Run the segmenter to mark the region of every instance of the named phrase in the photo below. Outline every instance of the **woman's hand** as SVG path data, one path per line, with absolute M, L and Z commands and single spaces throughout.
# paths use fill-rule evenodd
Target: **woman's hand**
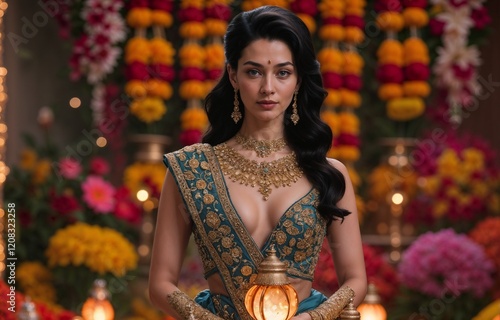
M 311 320 L 311 316 L 307 313 L 302 313 L 300 314 L 295 316 L 290 319 L 292 320 Z

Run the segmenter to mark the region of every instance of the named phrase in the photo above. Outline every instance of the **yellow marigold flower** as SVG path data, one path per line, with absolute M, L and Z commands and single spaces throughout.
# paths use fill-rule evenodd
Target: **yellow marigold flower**
M 208 123 L 208 119 L 205 111 L 201 108 L 195 107 L 197 108 L 187 108 L 181 115 L 181 125 L 183 130 L 196 129 L 201 131 L 205 129 Z
M 174 61 L 175 50 L 170 42 L 164 39 L 159 37 L 155 37 L 149 41 L 149 44 L 151 52 L 151 62 L 154 63 L 169 65 L 173 65 Z
M 429 83 L 425 81 L 406 81 L 403 83 L 403 87 L 404 95 L 410 97 L 420 97 L 424 98 L 427 97 L 430 93 L 431 89 Z
M 346 11 L 348 8 L 357 7 L 365 7 L 367 3 L 366 4 L 366 0 L 351 0 L 347 3 L 346 4 Z
M 337 113 L 331 110 L 325 110 L 321 112 L 321 117 L 322 121 L 326 123 L 331 129 L 334 135 L 335 136 L 339 134 L 340 128 L 340 121 L 338 116 Z
M 364 5 L 362 6 L 352 6 L 351 2 L 350 4 L 349 2 L 349 6 L 347 6 L 344 12 L 345 12 L 345 15 L 352 15 L 356 16 L 363 17 L 365 16 L 365 12 Z
M 469 174 L 475 172 L 473 171 L 478 171 L 483 170 L 485 165 L 484 162 L 484 156 L 483 152 L 475 148 L 467 148 L 463 150 L 462 149 L 461 155 L 463 159 L 463 167 L 465 171 L 469 173 Z
M 378 95 L 381 100 L 386 101 L 403 97 L 404 93 L 402 85 L 394 83 L 387 83 L 379 86 L 378 91 Z
M 197 80 L 188 80 L 181 83 L 179 89 L 179 94 L 181 98 L 186 100 L 195 98 L 198 99 L 202 99 L 205 97 L 206 93 L 206 88 L 204 84 L 204 82 Z
M 201 22 L 194 21 L 190 22 L 186 22 L 182 23 L 179 29 L 179 33 L 183 39 L 202 39 L 204 38 L 206 34 L 206 30 L 205 25 Z
M 131 80 L 126 83 L 125 88 L 125 93 L 129 96 L 133 98 L 142 98 L 146 96 L 147 92 L 146 83 L 142 81 L 138 80 Z
M 345 27 L 345 30 L 344 41 L 355 44 L 359 44 L 364 41 L 365 36 L 364 31 L 358 27 L 354 27 L 348 26 L 349 27 Z
M 331 147 L 327 153 L 327 157 L 337 159 L 339 159 L 339 151 L 336 147 L 332 147 L 332 149 Z
M 388 194 L 393 191 L 396 186 L 402 190 L 409 197 L 413 197 L 417 190 L 417 174 L 412 170 L 402 170 L 396 169 L 388 164 L 384 163 L 375 168 L 370 174 L 368 178 L 369 190 L 370 198 L 382 203 L 386 203 Z
M 344 61 L 343 72 L 344 74 L 348 74 L 361 75 L 362 70 L 364 65 L 364 61 L 360 54 L 356 52 L 352 51 L 347 51 L 343 53 Z
M 150 26 L 152 22 L 152 14 L 150 8 L 138 7 L 136 8 L 132 8 L 127 14 L 126 20 L 128 25 L 134 28 L 146 28 Z
M 334 41 L 339 42 L 343 40 L 344 38 L 345 31 L 342 25 L 332 24 L 328 24 L 330 25 L 324 25 L 320 27 L 319 32 L 319 37 L 324 41 Z
M 340 90 L 331 89 L 327 89 L 327 96 L 324 102 L 325 105 L 328 106 L 332 107 L 336 107 L 340 106 L 341 100 Z
M 134 100 L 131 105 L 130 108 L 131 113 L 145 123 L 149 123 L 160 120 L 163 116 L 166 113 L 167 109 L 162 99 L 158 98 L 151 97 L 147 97 L 143 99 Z
M 144 63 L 148 63 L 149 59 L 151 55 L 151 49 L 148 40 L 144 38 L 140 37 L 134 37 L 128 41 L 125 47 L 125 63 L 129 63 L 137 61 Z
M 376 22 L 380 29 L 384 31 L 393 31 L 397 32 L 401 30 L 404 26 L 404 20 L 402 14 L 398 12 L 392 11 L 386 11 L 379 14 L 376 19 Z
M 439 218 L 443 217 L 448 211 L 449 207 L 449 203 L 445 201 L 436 201 L 432 210 L 434 211 L 432 212 L 434 217 Z
M 398 66 L 402 66 L 404 59 L 404 49 L 403 45 L 399 41 L 392 39 L 385 39 L 381 44 L 377 50 L 377 56 L 379 64 L 394 64 Z
M 37 162 L 37 157 L 38 157 L 36 153 L 33 149 L 25 149 L 21 151 L 20 161 L 20 165 L 19 163 L 20 168 L 27 171 L 31 171 L 34 169 Z
M 189 66 L 202 68 L 205 60 L 206 54 L 205 50 L 202 46 L 197 43 L 190 43 L 183 45 L 179 51 L 180 64 L 183 66 Z
M 37 185 L 44 183 L 51 173 L 51 162 L 47 159 L 42 159 L 36 163 L 33 173 L 33 178 L 32 182 Z
M 249 11 L 259 7 L 264 5 L 263 4 L 262 1 L 256 0 L 245 0 L 241 5 L 243 11 Z
M 431 176 L 429 177 L 424 178 L 423 182 L 422 189 L 426 194 L 432 196 L 436 194 L 441 185 L 441 180 L 439 177 L 435 176 Z
M 344 145 L 340 146 L 335 147 L 338 149 L 339 153 L 338 158 L 344 161 L 351 161 L 355 162 L 355 161 L 359 160 L 360 155 L 360 151 L 359 148 L 352 146 L 351 146 Z
M 342 67 L 344 62 L 344 56 L 340 50 L 333 48 L 324 48 L 319 51 L 318 56 L 318 60 L 321 66 L 321 72 L 329 72 L 327 71 L 339 73 L 342 71 Z
M 445 149 L 442 153 L 437 160 L 437 168 L 438 172 L 441 176 L 448 177 L 454 177 L 460 168 L 460 160 L 457 154 L 454 150 L 450 149 Z
M 386 106 L 386 111 L 388 116 L 391 120 L 398 121 L 408 121 L 413 119 L 423 114 L 425 109 L 425 105 L 423 100 L 419 98 L 400 98 L 398 99 L 393 99 L 388 102 Z
M 205 24 L 207 35 L 212 36 L 222 36 L 226 33 L 228 23 L 226 21 L 218 19 L 211 18 L 207 18 L 204 22 Z
M 360 129 L 359 121 L 358 117 L 354 114 L 350 112 L 342 112 L 338 114 L 340 126 L 340 132 L 350 133 L 351 134 L 355 134 L 355 135 L 359 133 L 359 127 Z
M 166 100 L 170 99 L 173 93 L 173 89 L 169 83 L 162 80 L 156 79 L 150 79 L 147 83 L 147 91 L 150 96 L 161 98 L 165 100 Z
M 265 5 L 272 5 L 281 7 L 286 8 L 288 8 L 288 4 L 289 0 L 266 0 L 265 3 Z
M 55 289 L 52 285 L 53 278 L 50 270 L 41 263 L 37 261 L 28 261 L 20 264 L 16 273 L 16 277 L 22 292 L 26 295 L 30 296 L 33 300 L 44 301 L 44 302 L 55 303 L 56 299 L 56 293 Z
M 68 260 L 72 266 L 86 266 L 89 270 L 101 274 L 110 273 L 119 277 L 123 276 L 126 272 L 136 268 L 138 259 L 134 246 L 121 234 L 114 229 L 90 225 L 80 222 L 74 224 L 59 230 L 49 239 L 49 245 L 45 252 L 50 267 L 62 266 L 68 266 Z M 85 250 L 77 252 L 73 250 L 78 242 Z
M 344 17 L 345 2 L 341 0 L 332 0 L 330 1 L 322 1 L 317 5 L 320 12 L 322 18 L 333 17 L 340 18 L 340 19 Z
M 306 25 L 308 29 L 311 34 L 315 33 L 316 29 L 316 23 L 314 19 L 314 18 L 307 14 L 297 13 L 297 15 Z
M 414 27 L 421 28 L 427 25 L 429 21 L 429 17 L 426 10 L 416 7 L 409 7 L 404 9 L 402 14 L 404 19 L 405 25 L 405 26 L 410 27 Z
M 499 298 L 489 304 L 480 311 L 472 320 L 493 320 L 496 318 L 498 318 L 500 302 L 500 298 Z
M 148 163 L 136 162 L 125 168 L 124 174 L 124 183 L 131 192 L 134 193 L 145 187 L 144 182 L 146 179 L 152 182 L 157 191 L 160 191 L 163 185 L 163 181 L 166 171 L 166 167 L 161 163 Z
M 220 69 L 224 68 L 225 62 L 224 49 L 222 44 L 217 44 L 213 43 L 215 44 L 210 44 L 205 47 L 206 58 L 205 63 L 206 68 L 210 70 L 211 69 Z
M 185 8 L 192 7 L 200 9 L 203 9 L 204 0 L 182 0 L 180 4 L 181 4 L 181 8 Z
M 162 10 L 152 10 L 151 19 L 153 25 L 158 25 L 167 28 L 171 26 L 173 22 L 173 18 L 171 14 Z
M 360 106 L 361 104 L 361 97 L 359 93 L 358 92 L 342 88 L 340 89 L 341 101 L 341 105 L 347 107 L 356 108 Z
M 474 195 L 479 197 L 483 199 L 487 198 L 490 193 L 491 193 L 489 185 L 483 181 L 476 181 L 478 180 L 470 182 L 471 193 Z

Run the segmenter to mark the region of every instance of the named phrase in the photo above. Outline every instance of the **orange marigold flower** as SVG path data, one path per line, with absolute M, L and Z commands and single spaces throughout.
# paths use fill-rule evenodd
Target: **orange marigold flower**
M 340 106 L 341 102 L 341 95 L 339 90 L 331 89 L 327 89 L 328 94 L 324 102 L 325 105 L 327 106 L 336 107 Z
M 400 121 L 406 121 L 411 120 L 423 114 L 425 107 L 424 101 L 420 98 L 401 98 L 397 99 L 393 99 L 388 102 L 386 106 L 386 111 L 388 116 L 391 120 Z
M 364 40 L 365 36 L 364 31 L 356 27 L 345 27 L 345 30 L 344 41 L 356 44 L 359 44 Z
M 361 104 L 361 97 L 359 93 L 354 91 L 342 88 L 340 90 L 341 100 L 341 104 L 342 106 L 355 108 L 360 106 Z
M 148 8 L 140 7 L 136 7 L 138 8 L 132 8 L 128 13 L 126 19 L 128 25 L 134 28 L 145 28 L 149 27 L 152 23 L 152 13 L 150 9 Z
M 407 81 L 403 83 L 403 87 L 404 95 L 410 97 L 423 97 L 421 98 L 427 97 L 430 93 L 431 89 L 429 83 L 428 83 L 424 81 Z
M 386 11 L 379 14 L 376 19 L 376 22 L 380 29 L 384 31 L 393 31 L 397 32 L 401 30 L 404 26 L 404 21 L 403 16 L 399 12 L 391 11 Z
M 192 99 L 202 99 L 205 97 L 206 93 L 206 88 L 204 82 L 197 80 L 188 80 L 186 81 L 185 81 L 180 84 L 179 93 L 180 97 L 185 100 Z
M 183 66 L 187 66 L 203 68 L 204 63 L 206 54 L 205 50 L 202 46 L 197 43 L 189 43 L 182 46 L 179 52 L 180 64 Z
M 152 20 L 152 24 L 161 26 L 167 28 L 171 26 L 173 22 L 173 18 L 171 14 L 162 10 L 154 10 L 153 9 L 151 18 Z
M 206 30 L 205 26 L 202 22 L 193 21 L 189 22 L 183 22 L 179 29 L 179 34 L 180 34 L 182 38 L 188 39 L 203 39 L 206 35 Z
M 329 41 L 335 41 L 339 42 L 343 40 L 344 38 L 345 31 L 343 27 L 343 26 L 335 24 L 328 24 L 330 25 L 325 25 L 320 28 L 319 31 L 319 38 L 325 41 L 331 40 Z
M 208 18 L 204 21 L 205 25 L 207 34 L 211 36 L 222 36 L 226 33 L 228 23 L 226 21 L 218 19 Z
M 131 80 L 126 83 L 125 88 L 125 92 L 129 97 L 136 98 L 141 98 L 146 96 L 147 94 L 146 84 L 142 81 L 138 80 Z
M 404 9 L 402 14 L 405 22 L 406 27 L 414 27 L 421 28 L 427 25 L 429 21 L 429 17 L 426 10 L 416 7 L 409 7 Z
M 316 23 L 314 19 L 314 18 L 307 14 L 297 13 L 297 15 L 306 25 L 308 29 L 311 34 L 315 33 L 316 29 Z
M 148 40 L 144 38 L 140 37 L 134 37 L 127 42 L 125 49 L 125 63 L 129 63 L 137 61 L 144 63 L 148 63 L 149 59 L 151 55 L 151 49 Z
M 337 49 L 333 48 L 324 48 L 319 51 L 318 55 L 318 59 L 320 63 L 321 67 L 321 72 L 325 72 L 329 71 L 339 73 L 341 72 L 344 61 L 344 57 L 341 51 Z
M 398 66 L 402 66 L 404 58 L 404 49 L 403 45 L 399 41 L 392 39 L 385 39 L 381 44 L 377 50 L 377 56 L 379 64 L 394 64 Z
M 378 95 L 381 100 L 386 101 L 397 98 L 399 98 L 403 97 L 404 93 L 403 88 L 400 84 L 392 83 L 388 83 L 380 86 L 379 85 L 378 91 Z
M 173 93 L 173 92 L 172 88 L 170 84 L 164 81 L 157 79 L 150 79 L 147 83 L 147 91 L 150 96 L 158 97 L 163 99 L 166 100 L 170 99 Z

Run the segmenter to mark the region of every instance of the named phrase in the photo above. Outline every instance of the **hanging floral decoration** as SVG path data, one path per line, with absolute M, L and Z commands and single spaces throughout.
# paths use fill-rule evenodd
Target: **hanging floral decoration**
M 416 145 L 414 152 L 416 160 L 413 166 L 419 176 L 418 184 L 419 188 L 415 198 L 410 202 L 404 217 L 410 223 L 417 227 L 439 229 L 445 227 L 452 227 L 462 232 L 467 232 L 479 221 L 490 214 L 498 214 L 500 209 L 499 172 L 495 156 L 490 146 L 477 137 L 448 135 L 442 143 L 432 150 L 428 149 L 425 141 Z
M 438 123 L 456 126 L 460 124 L 464 113 L 475 109 L 477 105 L 475 98 L 482 90 L 477 71 L 482 62 L 480 58 L 480 53 L 477 46 L 470 43 L 472 32 L 484 30 L 491 22 L 491 18 L 483 4 L 485 0 L 469 1 L 437 0 L 430 0 L 434 7 L 430 10 L 434 13 L 430 21 L 430 30 L 432 34 L 441 38 L 441 46 L 437 48 L 437 57 L 433 66 L 432 71 L 436 78 L 435 82 L 438 88 L 437 108 L 433 111 L 432 116 Z
M 126 79 L 125 92 L 131 98 L 130 111 L 136 118 L 147 125 L 160 121 L 168 111 L 165 101 L 171 98 L 173 91 L 171 84 L 175 75 L 173 67 L 175 50 L 172 45 L 165 37 L 164 28 L 170 27 L 173 22 L 171 12 L 173 8 L 173 1 L 152 1 L 151 8 L 145 1 L 135 0 L 130 2 L 127 17 L 127 23 L 134 31 L 134 35 L 130 38 L 125 47 Z M 147 33 L 150 27 L 153 31 L 153 38 L 147 39 Z
M 318 11 L 317 7 L 316 0 L 292 0 L 290 3 L 290 10 L 294 12 L 305 24 L 308 28 L 311 34 L 315 34 L 317 28 L 316 21 L 315 17 Z
M 206 116 L 201 107 L 201 101 L 205 96 L 207 92 L 205 68 L 206 53 L 205 49 L 201 44 L 201 40 L 205 38 L 207 34 L 207 26 L 204 21 L 205 15 L 204 8 L 205 2 L 201 0 L 184 0 L 180 2 L 180 9 L 178 13 L 178 17 L 180 22 L 179 33 L 184 42 L 179 50 L 180 78 L 179 96 L 186 102 L 186 107 L 181 116 L 181 125 L 180 142 L 184 145 L 189 145 L 200 141 L 203 132 L 207 124 Z M 214 27 L 213 20 L 210 20 L 210 26 Z
M 289 2 L 292 0 L 243 0 L 241 3 L 241 7 L 242 11 L 247 11 L 255 9 L 259 7 L 267 5 L 271 5 L 278 6 L 284 8 L 289 8 Z

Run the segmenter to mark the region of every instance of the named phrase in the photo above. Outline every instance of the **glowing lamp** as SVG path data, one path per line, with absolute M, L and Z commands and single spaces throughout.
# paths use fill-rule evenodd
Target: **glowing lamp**
M 387 314 L 385 308 L 381 305 L 381 301 L 380 297 L 377 292 L 375 285 L 370 283 L 368 286 L 368 290 L 363 303 L 358 306 L 359 311 L 361 316 L 361 320 L 387 320 Z
M 297 293 L 291 285 L 286 274 L 287 269 L 286 264 L 282 262 L 277 258 L 275 249 L 272 245 L 266 258 L 259 264 L 258 273 L 253 285 L 248 291 L 245 297 L 245 307 L 253 319 L 258 320 L 289 320 L 294 316 L 298 308 L 298 298 Z
M 94 282 L 90 297 L 86 300 L 82 308 L 82 316 L 84 320 L 114 320 L 114 311 L 109 299 L 110 294 L 106 287 L 106 281 L 102 279 L 98 279 L 94 281 Z

